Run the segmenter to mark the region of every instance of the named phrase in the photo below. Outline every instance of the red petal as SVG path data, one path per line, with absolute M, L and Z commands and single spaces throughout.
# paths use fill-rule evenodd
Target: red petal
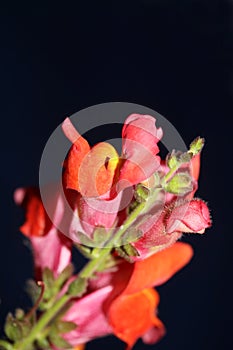
M 72 124 L 69 118 L 66 118 L 62 125 L 63 132 L 67 137 L 73 144 L 68 154 L 68 156 L 64 164 L 64 170 L 63 179 L 65 187 L 71 189 L 75 190 L 80 191 L 78 176 L 79 169 L 83 159 L 90 149 L 88 142 L 79 134 Z
M 119 157 L 114 147 L 110 144 L 105 142 L 101 142 L 93 147 L 83 159 L 78 170 L 78 174 L 79 190 L 83 197 L 98 197 L 108 192 L 111 188 L 115 178 L 115 173 L 117 170 Z
M 109 311 L 109 321 L 113 329 L 114 334 L 128 345 L 127 350 L 130 350 L 137 340 L 138 338 L 142 336 L 149 330 L 153 327 L 163 330 L 164 328 L 162 323 L 155 315 L 155 311 L 159 302 L 159 295 L 155 290 L 150 288 L 151 289 L 145 289 L 137 293 L 132 294 L 128 295 L 123 295 L 115 299 L 112 304 Z M 162 330 L 160 333 L 163 334 Z
M 186 265 L 190 260 L 193 254 L 193 251 L 190 245 L 185 243 L 177 242 L 172 246 L 166 249 L 155 254 L 144 260 L 136 262 L 134 266 L 134 270 L 127 286 L 123 293 L 127 295 L 149 287 L 161 285 L 171 278 L 174 274 Z
M 41 200 L 39 189 L 31 187 L 31 188 L 22 189 L 22 188 L 16 190 L 14 196 L 16 203 L 23 206 L 26 212 L 26 219 L 24 224 L 20 227 L 20 231 L 25 235 L 29 237 L 36 236 L 43 236 L 47 234 L 51 228 L 52 224 L 45 210 Z
M 200 172 L 200 161 L 201 153 L 199 153 L 191 159 L 191 167 L 190 165 L 191 173 L 192 177 L 197 181 L 198 181 Z

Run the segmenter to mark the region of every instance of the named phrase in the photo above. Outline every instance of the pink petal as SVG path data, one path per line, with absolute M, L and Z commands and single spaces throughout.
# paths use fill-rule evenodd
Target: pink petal
M 73 322 L 77 324 L 77 329 L 74 330 L 68 333 L 63 336 L 66 340 L 74 346 L 80 344 L 85 343 L 95 338 L 104 336 L 108 335 L 112 333 L 112 329 L 109 324 L 106 318 L 104 313 L 103 308 L 104 303 L 112 291 L 113 286 L 106 286 L 74 302 L 73 306 L 69 309 L 63 319 L 67 321 Z
M 122 144 L 123 157 L 124 161 L 120 171 L 120 180 L 128 181 L 130 185 L 136 184 L 150 177 L 158 168 L 160 164 L 160 158 L 156 156 L 159 151 L 157 144 L 162 137 L 162 129 L 155 126 L 155 118 L 149 115 L 131 114 L 126 120 L 122 132 L 123 146 Z
M 158 342 L 164 336 L 166 332 L 166 330 L 162 322 L 160 322 L 161 324 L 156 327 L 156 326 L 153 327 L 148 330 L 142 337 L 143 342 L 146 344 L 154 344 Z
M 106 200 L 91 198 L 84 198 L 80 196 L 78 200 L 78 211 L 81 223 L 83 227 L 86 234 L 91 235 L 96 227 L 103 227 L 107 230 L 113 227 L 114 223 L 117 223 L 118 227 L 121 223 L 121 222 L 125 217 L 125 208 L 129 203 L 124 204 L 123 200 L 124 194 L 122 190 L 114 199 L 110 200 Z
M 52 228 L 49 233 L 45 236 L 41 237 L 36 237 L 34 236 L 30 238 L 33 250 L 34 261 L 36 274 L 36 278 L 40 279 L 44 268 L 47 267 L 53 271 L 56 277 L 71 261 L 71 241 L 63 235 L 57 232 L 56 228 Z

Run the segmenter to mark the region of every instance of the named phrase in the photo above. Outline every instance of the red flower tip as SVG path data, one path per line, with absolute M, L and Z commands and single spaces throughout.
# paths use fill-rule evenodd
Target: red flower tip
M 14 194 L 14 199 L 16 204 L 20 205 L 25 208 L 26 212 L 26 219 L 24 224 L 20 227 L 20 231 L 26 236 L 31 237 L 36 236 L 38 237 L 46 235 L 52 227 L 52 224 L 45 210 L 41 200 L 39 189 L 34 188 L 30 187 L 25 189 L 23 188 L 17 189 Z

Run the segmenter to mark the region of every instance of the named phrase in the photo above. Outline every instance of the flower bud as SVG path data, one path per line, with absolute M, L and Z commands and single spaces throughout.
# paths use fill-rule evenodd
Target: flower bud
M 193 190 L 192 180 L 191 176 L 187 173 L 178 173 L 164 186 L 166 191 L 177 195 L 183 195 Z
M 189 152 L 193 154 L 193 156 L 196 155 L 201 152 L 201 151 L 203 147 L 205 142 L 204 138 L 198 137 L 190 144 L 190 147 Z

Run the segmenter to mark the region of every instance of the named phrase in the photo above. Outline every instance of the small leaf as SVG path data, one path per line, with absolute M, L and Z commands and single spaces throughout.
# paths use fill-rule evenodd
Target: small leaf
M 73 281 L 69 286 L 67 294 L 71 296 L 80 297 L 86 292 L 88 284 L 88 280 L 85 278 L 79 277 Z

